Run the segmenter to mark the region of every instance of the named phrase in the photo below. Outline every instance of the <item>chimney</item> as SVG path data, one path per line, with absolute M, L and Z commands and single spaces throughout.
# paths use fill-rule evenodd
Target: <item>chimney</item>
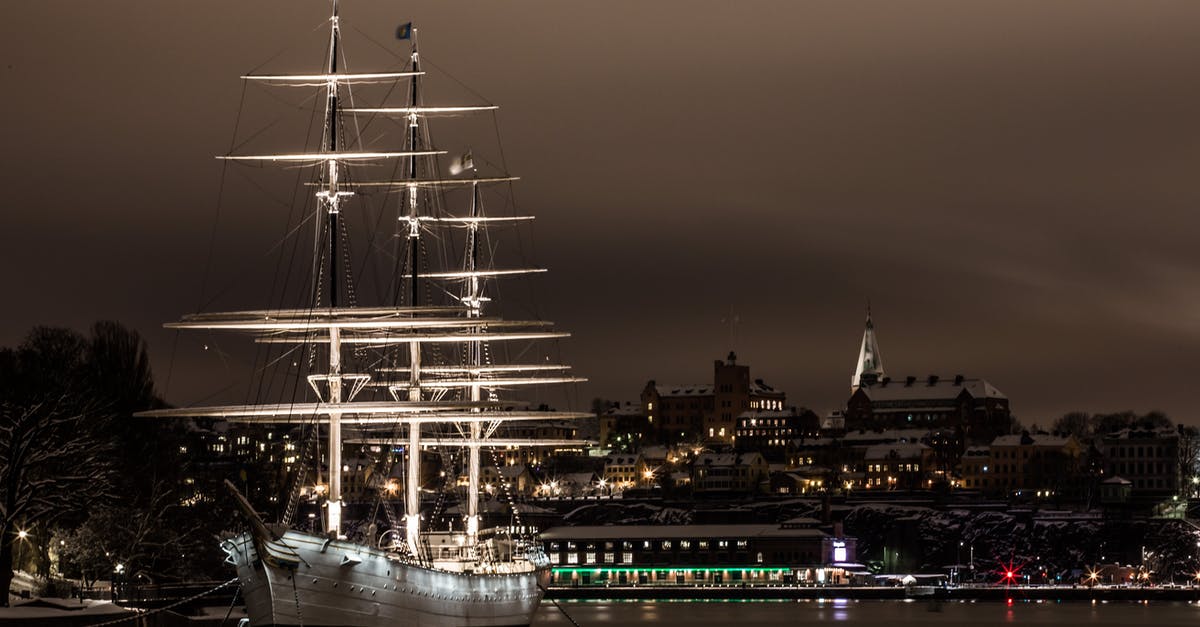
M 929 375 L 927 381 L 928 386 L 933 387 L 931 386 L 936 386 L 939 380 L 939 375 Z
M 961 374 L 957 374 L 954 379 L 954 385 L 956 386 L 960 386 L 962 385 L 964 380 L 964 376 Z
M 914 384 L 916 380 L 916 376 L 907 376 L 906 379 L 905 383 L 905 387 L 910 387 Z

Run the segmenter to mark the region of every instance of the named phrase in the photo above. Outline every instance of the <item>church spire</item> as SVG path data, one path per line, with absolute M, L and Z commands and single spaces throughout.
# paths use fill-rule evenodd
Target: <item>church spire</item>
M 884 376 L 884 370 L 871 315 L 870 303 L 867 304 L 867 314 L 863 337 L 855 373 L 852 378 L 851 385 L 852 392 L 864 384 L 870 385 Z

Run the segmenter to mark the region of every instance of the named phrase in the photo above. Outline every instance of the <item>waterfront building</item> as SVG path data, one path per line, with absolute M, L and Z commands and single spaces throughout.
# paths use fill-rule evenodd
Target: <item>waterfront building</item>
M 525 497 L 533 494 L 537 483 L 533 475 L 527 466 L 523 464 L 518 465 L 484 466 L 481 470 L 481 482 L 489 494 L 502 494 L 506 492 L 512 495 Z M 465 477 L 459 482 L 465 487 Z M 507 482 L 507 488 L 503 485 Z
M 755 452 L 748 453 L 703 453 L 697 456 L 693 462 L 691 479 L 692 491 L 695 496 L 713 496 L 737 494 L 751 494 L 763 491 L 763 485 L 769 478 L 769 466 L 762 454 Z
M 822 466 L 804 466 L 788 470 L 772 470 L 770 474 L 770 493 L 780 495 L 800 495 L 823 492 L 830 488 L 835 488 L 839 486 L 833 483 L 836 479 L 835 474 L 832 469 Z
M 503 465 L 522 465 L 539 466 L 550 458 L 561 456 L 582 456 L 586 454 L 586 445 L 579 440 L 579 428 L 575 422 L 558 420 L 512 422 L 502 426 L 496 433 L 496 437 L 526 440 L 555 441 L 574 441 L 578 443 L 536 447 L 522 446 L 504 446 L 496 449 Z
M 604 496 L 608 493 L 606 489 L 608 485 L 606 480 L 602 486 L 599 478 L 595 472 L 576 472 L 563 474 L 555 478 L 563 495 L 575 498 L 581 498 L 595 495 Z
M 915 473 L 920 473 L 919 488 L 931 487 L 931 482 L 945 481 L 954 484 L 952 474 L 944 470 L 939 460 L 945 454 L 946 442 L 954 442 L 943 429 L 890 429 L 878 431 L 853 431 L 836 438 L 828 437 L 794 440 L 788 460 L 791 468 L 822 467 L 830 469 L 825 484 L 830 489 L 900 489 L 917 480 Z M 909 445 L 924 445 L 919 459 L 908 459 L 907 464 L 919 464 L 920 470 L 906 470 L 903 476 L 895 474 L 898 461 L 890 457 L 892 450 L 909 452 Z M 954 458 L 948 466 L 952 468 L 958 459 Z M 873 456 L 869 463 L 868 454 Z
M 648 480 L 652 486 L 653 473 L 649 471 L 643 457 L 637 453 L 613 453 L 606 456 L 603 472 L 603 478 L 608 486 L 615 491 L 620 491 L 634 487 L 646 485 Z
M 961 472 L 963 487 L 980 491 L 986 495 L 1024 500 L 1057 500 L 1079 498 L 1085 488 L 1082 467 L 1083 448 L 1073 436 L 1026 432 L 999 436 L 988 446 L 969 447 L 962 457 Z
M 641 401 L 646 414 L 647 432 L 657 443 L 671 445 L 696 441 L 701 441 L 711 444 L 733 444 L 736 428 L 736 417 L 749 410 L 783 411 L 786 401 L 785 393 L 766 384 L 760 379 L 751 380 L 748 366 L 737 364 L 735 353 L 731 352 L 725 361 L 714 360 L 713 382 L 709 384 L 662 385 L 651 379 L 643 389 Z
M 599 441 L 601 446 L 613 449 L 626 450 L 637 448 L 647 435 L 648 429 L 647 417 L 641 403 L 627 402 L 615 404 L 602 411 L 599 417 Z
M 849 431 L 916 427 L 948 429 L 956 432 L 960 447 L 952 453 L 955 460 L 962 454 L 964 444 L 987 444 L 997 436 L 1009 433 L 1012 423 L 1008 398 L 986 380 L 957 375 L 951 379 L 933 375 L 921 380 L 912 375 L 899 382 L 885 375 L 873 321 L 869 309 L 844 417 L 844 426 Z
M 1150 429 L 1128 428 L 1103 436 L 1100 441 L 1100 448 L 1105 457 L 1105 474 L 1109 477 L 1120 477 L 1130 482 L 1130 499 L 1142 501 L 1164 500 L 1180 493 L 1180 439 L 1178 431 L 1172 428 Z
M 864 454 L 866 488 L 872 489 L 897 490 L 908 490 L 929 488 L 928 475 L 933 451 L 927 446 L 919 442 L 876 444 L 867 448 Z
M 738 414 L 735 435 L 736 450 L 745 452 L 754 451 L 760 452 L 771 462 L 784 461 L 793 441 L 799 438 L 817 437 L 819 430 L 819 419 L 812 411 L 790 408 L 785 410 L 752 410 Z
M 819 523 L 811 519 L 799 519 L 784 524 L 644 525 L 556 527 L 541 532 L 540 541 L 553 566 L 554 582 L 561 585 L 700 585 L 788 583 L 847 584 L 854 573 L 866 570 L 856 562 L 856 540 L 818 528 Z
M 932 375 L 921 381 L 911 375 L 903 381 L 894 381 L 885 376 L 876 384 L 859 386 L 847 401 L 846 422 L 848 430 L 872 430 L 915 427 L 952 430 L 957 434 L 954 440 L 966 444 L 986 444 L 999 435 L 1008 434 L 1012 424 L 1008 400 L 1004 394 L 985 380 L 968 378 L 960 375 L 948 380 Z

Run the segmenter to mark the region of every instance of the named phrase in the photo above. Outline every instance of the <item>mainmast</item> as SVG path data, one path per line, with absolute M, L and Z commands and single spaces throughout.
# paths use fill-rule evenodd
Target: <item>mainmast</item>
M 329 388 L 328 402 L 333 407 L 329 414 L 329 491 L 327 503 L 327 532 L 336 537 L 341 538 L 342 488 L 342 463 L 341 413 L 335 407 L 342 402 L 341 341 L 340 328 L 330 328 L 328 384 Z M 329 303 L 331 311 L 339 307 L 337 260 L 338 222 L 341 200 L 352 192 L 339 191 L 339 166 L 335 157 L 325 161 L 324 185 L 317 195 L 327 214 L 328 248 Z M 337 0 L 333 0 L 328 65 L 326 131 L 324 151 L 331 154 L 339 151 L 338 139 L 339 105 L 338 61 L 340 32 Z

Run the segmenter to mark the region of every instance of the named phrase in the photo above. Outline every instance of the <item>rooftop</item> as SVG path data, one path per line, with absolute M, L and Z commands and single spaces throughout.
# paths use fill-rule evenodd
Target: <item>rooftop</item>
M 924 379 L 911 377 L 904 380 L 884 379 L 878 383 L 858 388 L 873 401 L 907 401 L 930 400 L 948 400 L 958 398 L 964 391 L 973 398 L 988 398 L 1007 399 L 1005 395 L 984 379 L 970 379 L 954 377 L 948 379 L 932 376 Z
M 620 525 L 557 527 L 543 531 L 540 535 L 541 540 L 552 540 L 582 541 L 597 539 L 672 539 L 679 538 L 688 539 L 778 537 L 797 537 L 822 538 L 828 536 L 823 531 L 810 528 L 785 528 L 772 524 L 716 524 L 712 525 Z

